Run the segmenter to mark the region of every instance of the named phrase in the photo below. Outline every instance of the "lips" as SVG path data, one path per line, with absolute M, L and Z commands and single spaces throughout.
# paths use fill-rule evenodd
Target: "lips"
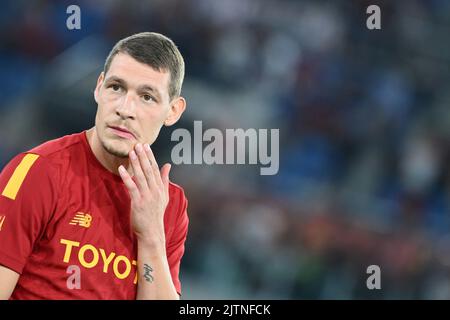
M 126 138 L 136 138 L 134 134 L 130 131 L 127 129 L 123 127 L 117 126 L 107 126 L 117 135 Z

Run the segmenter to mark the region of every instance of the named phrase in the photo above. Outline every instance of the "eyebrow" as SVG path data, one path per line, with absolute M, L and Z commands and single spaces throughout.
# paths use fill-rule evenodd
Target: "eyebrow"
M 146 84 L 147 85 L 140 85 L 137 89 L 137 91 L 149 91 L 155 94 L 158 99 L 160 100 L 161 99 L 161 95 L 158 89 L 150 85 Z M 125 87 L 127 86 L 127 84 L 125 80 L 116 76 L 111 76 L 105 79 L 105 83 L 115 82 L 120 84 Z

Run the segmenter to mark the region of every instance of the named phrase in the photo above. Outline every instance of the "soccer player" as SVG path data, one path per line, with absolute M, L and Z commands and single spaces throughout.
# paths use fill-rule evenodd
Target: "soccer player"
M 133 35 L 118 42 L 107 57 L 103 71 L 99 76 L 94 95 L 98 106 L 94 127 L 83 132 L 65 136 L 45 143 L 13 158 L 0 174 L 0 299 L 178 299 L 181 294 L 179 275 L 180 262 L 184 252 L 188 226 L 187 201 L 182 188 L 169 181 L 170 164 L 165 164 L 160 170 L 150 147 L 157 137 L 162 126 L 170 126 L 177 122 L 186 108 L 186 101 L 180 94 L 184 73 L 184 60 L 172 40 L 160 34 L 146 32 Z

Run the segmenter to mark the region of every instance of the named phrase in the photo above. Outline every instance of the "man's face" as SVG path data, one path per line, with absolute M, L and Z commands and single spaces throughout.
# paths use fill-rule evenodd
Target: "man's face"
M 127 54 L 119 53 L 113 58 L 109 69 L 106 74 L 100 74 L 95 92 L 95 99 L 98 104 L 98 108 L 95 121 L 97 135 L 104 149 L 111 154 L 122 158 L 126 157 L 135 144 L 139 142 L 152 144 L 156 139 L 163 124 L 168 121 L 174 116 L 168 92 L 170 76 L 169 72 L 160 72 L 145 64 L 139 62 Z

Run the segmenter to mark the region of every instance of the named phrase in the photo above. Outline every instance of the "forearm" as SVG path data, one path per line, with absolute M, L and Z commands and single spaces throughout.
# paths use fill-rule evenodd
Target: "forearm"
M 0 266 L 0 300 L 8 300 L 10 297 L 16 285 L 19 278 L 19 274 L 12 270 L 1 265 Z
M 155 299 L 164 300 L 171 300 L 180 299 L 173 283 L 167 258 L 164 246 L 149 245 L 142 241 L 138 241 L 138 250 L 137 269 L 138 273 L 137 290 L 137 300 L 151 300 Z
M 169 180 L 170 164 L 163 165 L 160 173 L 158 165 L 149 145 L 145 143 L 144 147 L 138 142 L 129 154 L 132 170 L 134 174 L 133 178 L 123 166 L 119 166 L 119 172 L 131 198 L 131 225 L 138 240 L 137 265 L 137 299 L 162 299 L 166 300 L 179 298 L 172 280 L 165 247 L 166 243 L 165 238 L 164 216 L 169 200 Z

